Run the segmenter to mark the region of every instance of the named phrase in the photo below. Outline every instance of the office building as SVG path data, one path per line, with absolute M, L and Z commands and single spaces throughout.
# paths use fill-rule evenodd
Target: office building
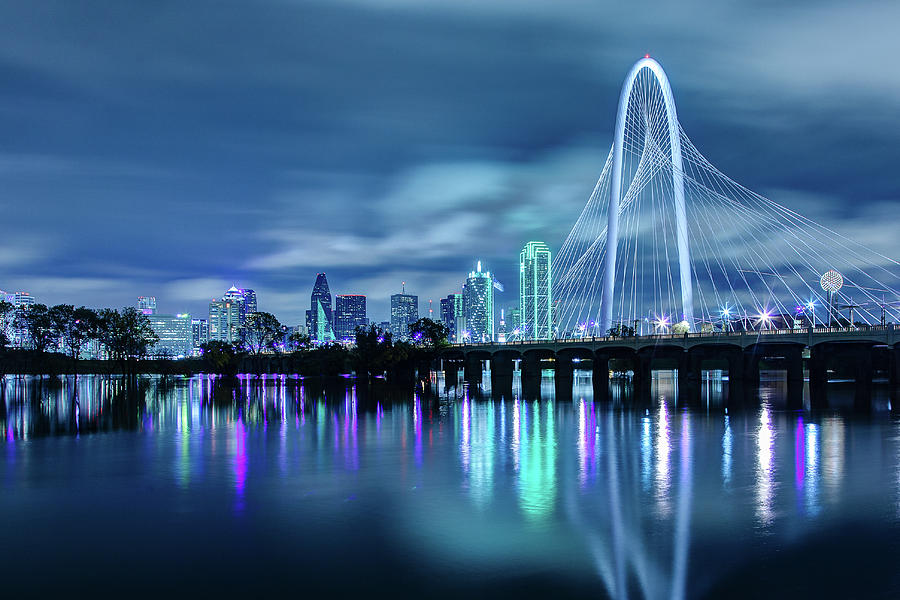
M 448 329 L 448 341 L 454 343 L 462 341 L 457 332 L 465 331 L 465 318 L 462 293 L 452 293 L 445 298 L 441 299 L 440 305 L 441 315 L 441 320 Z
M 208 341 L 209 341 L 209 321 L 206 319 L 191 319 L 192 331 L 192 352 L 195 356 L 200 354 L 200 347 Z
M 213 299 L 209 305 L 208 334 L 209 341 L 236 342 L 240 340 L 240 316 L 241 302 Z
M 476 270 L 469 273 L 463 289 L 463 298 L 466 326 L 462 336 L 464 341 L 484 343 L 493 341 L 495 329 L 494 304 L 494 278 L 490 272 L 482 270 L 482 262 L 478 261 Z
M 5 325 L 11 346 L 18 348 L 27 348 L 30 344 L 30 339 L 26 326 L 15 327 L 15 314 L 24 311 L 35 304 L 35 298 L 28 293 L 19 291 L 10 293 L 4 292 L 0 292 L 0 299 L 12 304 L 15 310 L 13 316 Z
M 142 297 L 138 297 L 138 309 L 142 314 L 147 315 L 152 315 L 156 314 L 157 310 L 157 304 L 156 297 L 152 296 L 148 297 L 140 296 Z
M 355 332 L 358 327 L 366 327 L 367 323 L 366 312 L 366 295 L 346 294 L 335 296 L 334 331 L 336 339 L 343 341 L 355 341 Z
M 151 356 L 181 358 L 193 355 L 193 332 L 191 314 L 168 315 L 150 314 L 148 318 L 153 329 L 159 340 L 150 351 Z
M 391 296 L 391 311 L 390 330 L 393 336 L 394 340 L 408 340 L 410 336 L 409 327 L 418 320 L 418 296 L 405 294 L 405 282 L 401 294 L 395 294 Z
M 521 322 L 519 328 L 524 339 L 537 340 L 553 338 L 553 315 L 551 267 L 551 251 L 547 245 L 538 241 L 529 241 L 520 253 L 520 279 L 519 284 L 520 296 L 519 305 Z
M 325 273 L 318 273 L 311 295 L 310 310 L 307 314 L 308 325 L 311 339 L 315 342 L 323 343 L 335 340 L 332 306 L 332 298 Z

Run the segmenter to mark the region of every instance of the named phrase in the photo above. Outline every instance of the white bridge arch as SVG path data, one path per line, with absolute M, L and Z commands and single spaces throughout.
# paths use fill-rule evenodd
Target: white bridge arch
M 900 321 L 900 263 L 815 222 L 807 216 L 745 188 L 714 167 L 690 141 L 679 121 L 670 82 L 660 64 L 648 56 L 633 65 L 621 90 L 612 146 L 595 188 L 553 261 L 555 337 L 604 336 L 610 330 L 633 328 L 636 334 L 671 333 L 673 324 L 684 321 L 689 331 L 723 331 L 830 325 L 877 324 Z M 843 288 L 832 295 L 818 285 L 822 275 L 833 268 L 843 276 Z
M 676 229 L 682 308 L 682 319 L 691 326 L 693 322 L 693 290 L 690 265 L 690 247 L 688 237 L 683 176 L 684 171 L 677 114 L 673 95 L 667 76 L 659 63 L 648 55 L 634 65 L 625 80 L 619 100 L 613 149 L 612 178 L 608 205 L 607 250 L 603 271 L 600 330 L 606 332 L 612 326 L 613 300 L 618 242 L 619 205 L 621 196 L 625 130 L 631 96 L 639 74 L 646 69 L 654 76 L 662 92 L 667 123 L 670 152 L 673 167 L 672 172 Z

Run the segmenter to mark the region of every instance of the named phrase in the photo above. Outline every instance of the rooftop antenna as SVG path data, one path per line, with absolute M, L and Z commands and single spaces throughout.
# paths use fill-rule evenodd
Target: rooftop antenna
M 402 281 L 402 293 L 405 294 L 405 281 Z

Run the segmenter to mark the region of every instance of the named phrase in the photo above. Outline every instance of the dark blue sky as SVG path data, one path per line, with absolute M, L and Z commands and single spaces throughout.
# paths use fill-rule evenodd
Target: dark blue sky
M 541 239 L 558 249 L 593 187 L 609 148 L 619 87 L 630 65 L 647 51 L 663 64 L 673 85 L 681 123 L 701 152 L 733 179 L 895 258 L 900 257 L 896 218 L 900 185 L 900 71 L 892 62 L 900 52 L 900 2 L 610 2 L 567 0 L 406 0 L 78 2 L 0 2 L 0 289 L 31 291 L 42 302 L 122 307 L 141 295 L 157 295 L 160 311 L 204 314 L 209 300 L 234 283 L 258 290 L 260 306 L 292 325 L 301 322 L 317 271 L 326 270 L 333 293 L 367 293 L 373 320 L 387 318 L 387 298 L 404 280 L 423 305 L 458 288 L 478 258 L 508 286 L 502 304 L 516 303 L 518 250 L 526 240 Z

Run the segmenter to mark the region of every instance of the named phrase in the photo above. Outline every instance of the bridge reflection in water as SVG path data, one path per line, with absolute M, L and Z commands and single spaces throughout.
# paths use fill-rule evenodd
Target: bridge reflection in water
M 455 385 L 461 378 L 472 386 L 490 386 L 495 395 L 509 397 L 516 388 L 526 399 L 544 396 L 548 385 L 553 385 L 556 396 L 564 399 L 573 394 L 577 370 L 589 370 L 595 399 L 619 402 L 646 403 L 656 396 L 653 390 L 660 372 L 672 373 L 683 405 L 759 403 L 764 391 L 780 378 L 788 409 L 842 407 L 847 403 L 847 390 L 829 383 L 853 383 L 849 401 L 854 408 L 864 411 L 890 404 L 900 382 L 900 337 L 890 325 L 849 329 L 833 328 L 778 330 L 732 333 L 639 336 L 631 338 L 589 338 L 496 344 L 455 345 L 442 352 L 441 366 L 445 382 Z M 548 371 L 553 373 L 552 383 L 541 377 Z
M 811 569 L 837 555 L 851 571 L 889 556 L 900 518 L 900 434 L 890 418 L 857 420 L 837 412 L 787 412 L 785 377 L 762 372 L 757 404 L 737 406 L 728 401 L 728 384 L 714 374 L 701 380 L 701 402 L 694 408 L 684 403 L 675 372 L 653 371 L 648 399 L 635 399 L 628 377 L 612 377 L 607 400 L 596 401 L 591 370 L 575 369 L 570 394 L 560 398 L 552 370 L 542 372 L 537 397 L 526 398 L 518 374 L 508 396 L 492 389 L 488 371 L 481 386 L 448 382 L 439 371 L 423 389 L 360 391 L 350 381 L 324 385 L 288 377 L 245 378 L 233 389 L 209 377 L 149 381 L 129 395 L 113 379 L 81 377 L 76 404 L 71 380 L 57 387 L 30 378 L 6 381 L 0 418 L 5 438 L 5 494 L 0 507 L 13 503 L 19 516 L 29 522 L 29 505 L 55 536 L 60 522 L 80 522 L 61 504 L 50 517 L 31 496 L 59 484 L 71 498 L 74 512 L 88 496 L 99 514 L 120 515 L 103 504 L 123 501 L 166 518 L 146 535 L 179 535 L 194 556 L 202 556 L 203 532 L 224 528 L 214 555 L 276 559 L 257 544 L 273 542 L 228 524 L 250 516 L 262 525 L 258 531 L 284 531 L 294 545 L 307 538 L 320 552 L 378 541 L 380 552 L 367 554 L 367 561 L 392 568 L 393 553 L 416 589 L 415 569 L 422 569 L 424 589 L 493 585 L 510 577 L 532 582 L 541 574 L 553 574 L 555 584 L 601 585 L 608 597 L 674 598 L 723 595 L 741 585 L 752 595 L 778 569 Z M 861 551 L 842 552 L 822 541 L 822 532 L 853 522 L 855 529 L 840 543 L 865 541 Z M 785 578 L 778 589 L 829 589 L 840 570 L 814 578 Z M 329 524 L 326 541 L 300 536 L 305 520 Z M 90 432 L 94 443 L 68 435 L 60 444 L 37 444 L 37 437 Z M 211 523 L 203 520 L 211 498 L 229 500 Z M 108 531 L 92 521 L 90 535 L 117 537 L 121 524 L 111 523 Z M 202 574 L 223 568 L 196 558 L 184 563 Z M 135 549 L 160 547 L 161 539 L 132 538 Z M 160 568 L 177 569 L 177 553 L 157 558 Z M 295 562 L 292 569 L 273 568 L 271 577 L 294 575 L 304 564 Z M 890 583 L 891 574 L 863 579 L 872 586 Z M 373 514 L 393 525 L 365 526 Z M 54 561 L 56 536 L 41 567 Z M 859 533 L 881 528 L 889 544 L 878 535 Z M 104 495 L 104 486 L 113 486 L 117 493 Z

